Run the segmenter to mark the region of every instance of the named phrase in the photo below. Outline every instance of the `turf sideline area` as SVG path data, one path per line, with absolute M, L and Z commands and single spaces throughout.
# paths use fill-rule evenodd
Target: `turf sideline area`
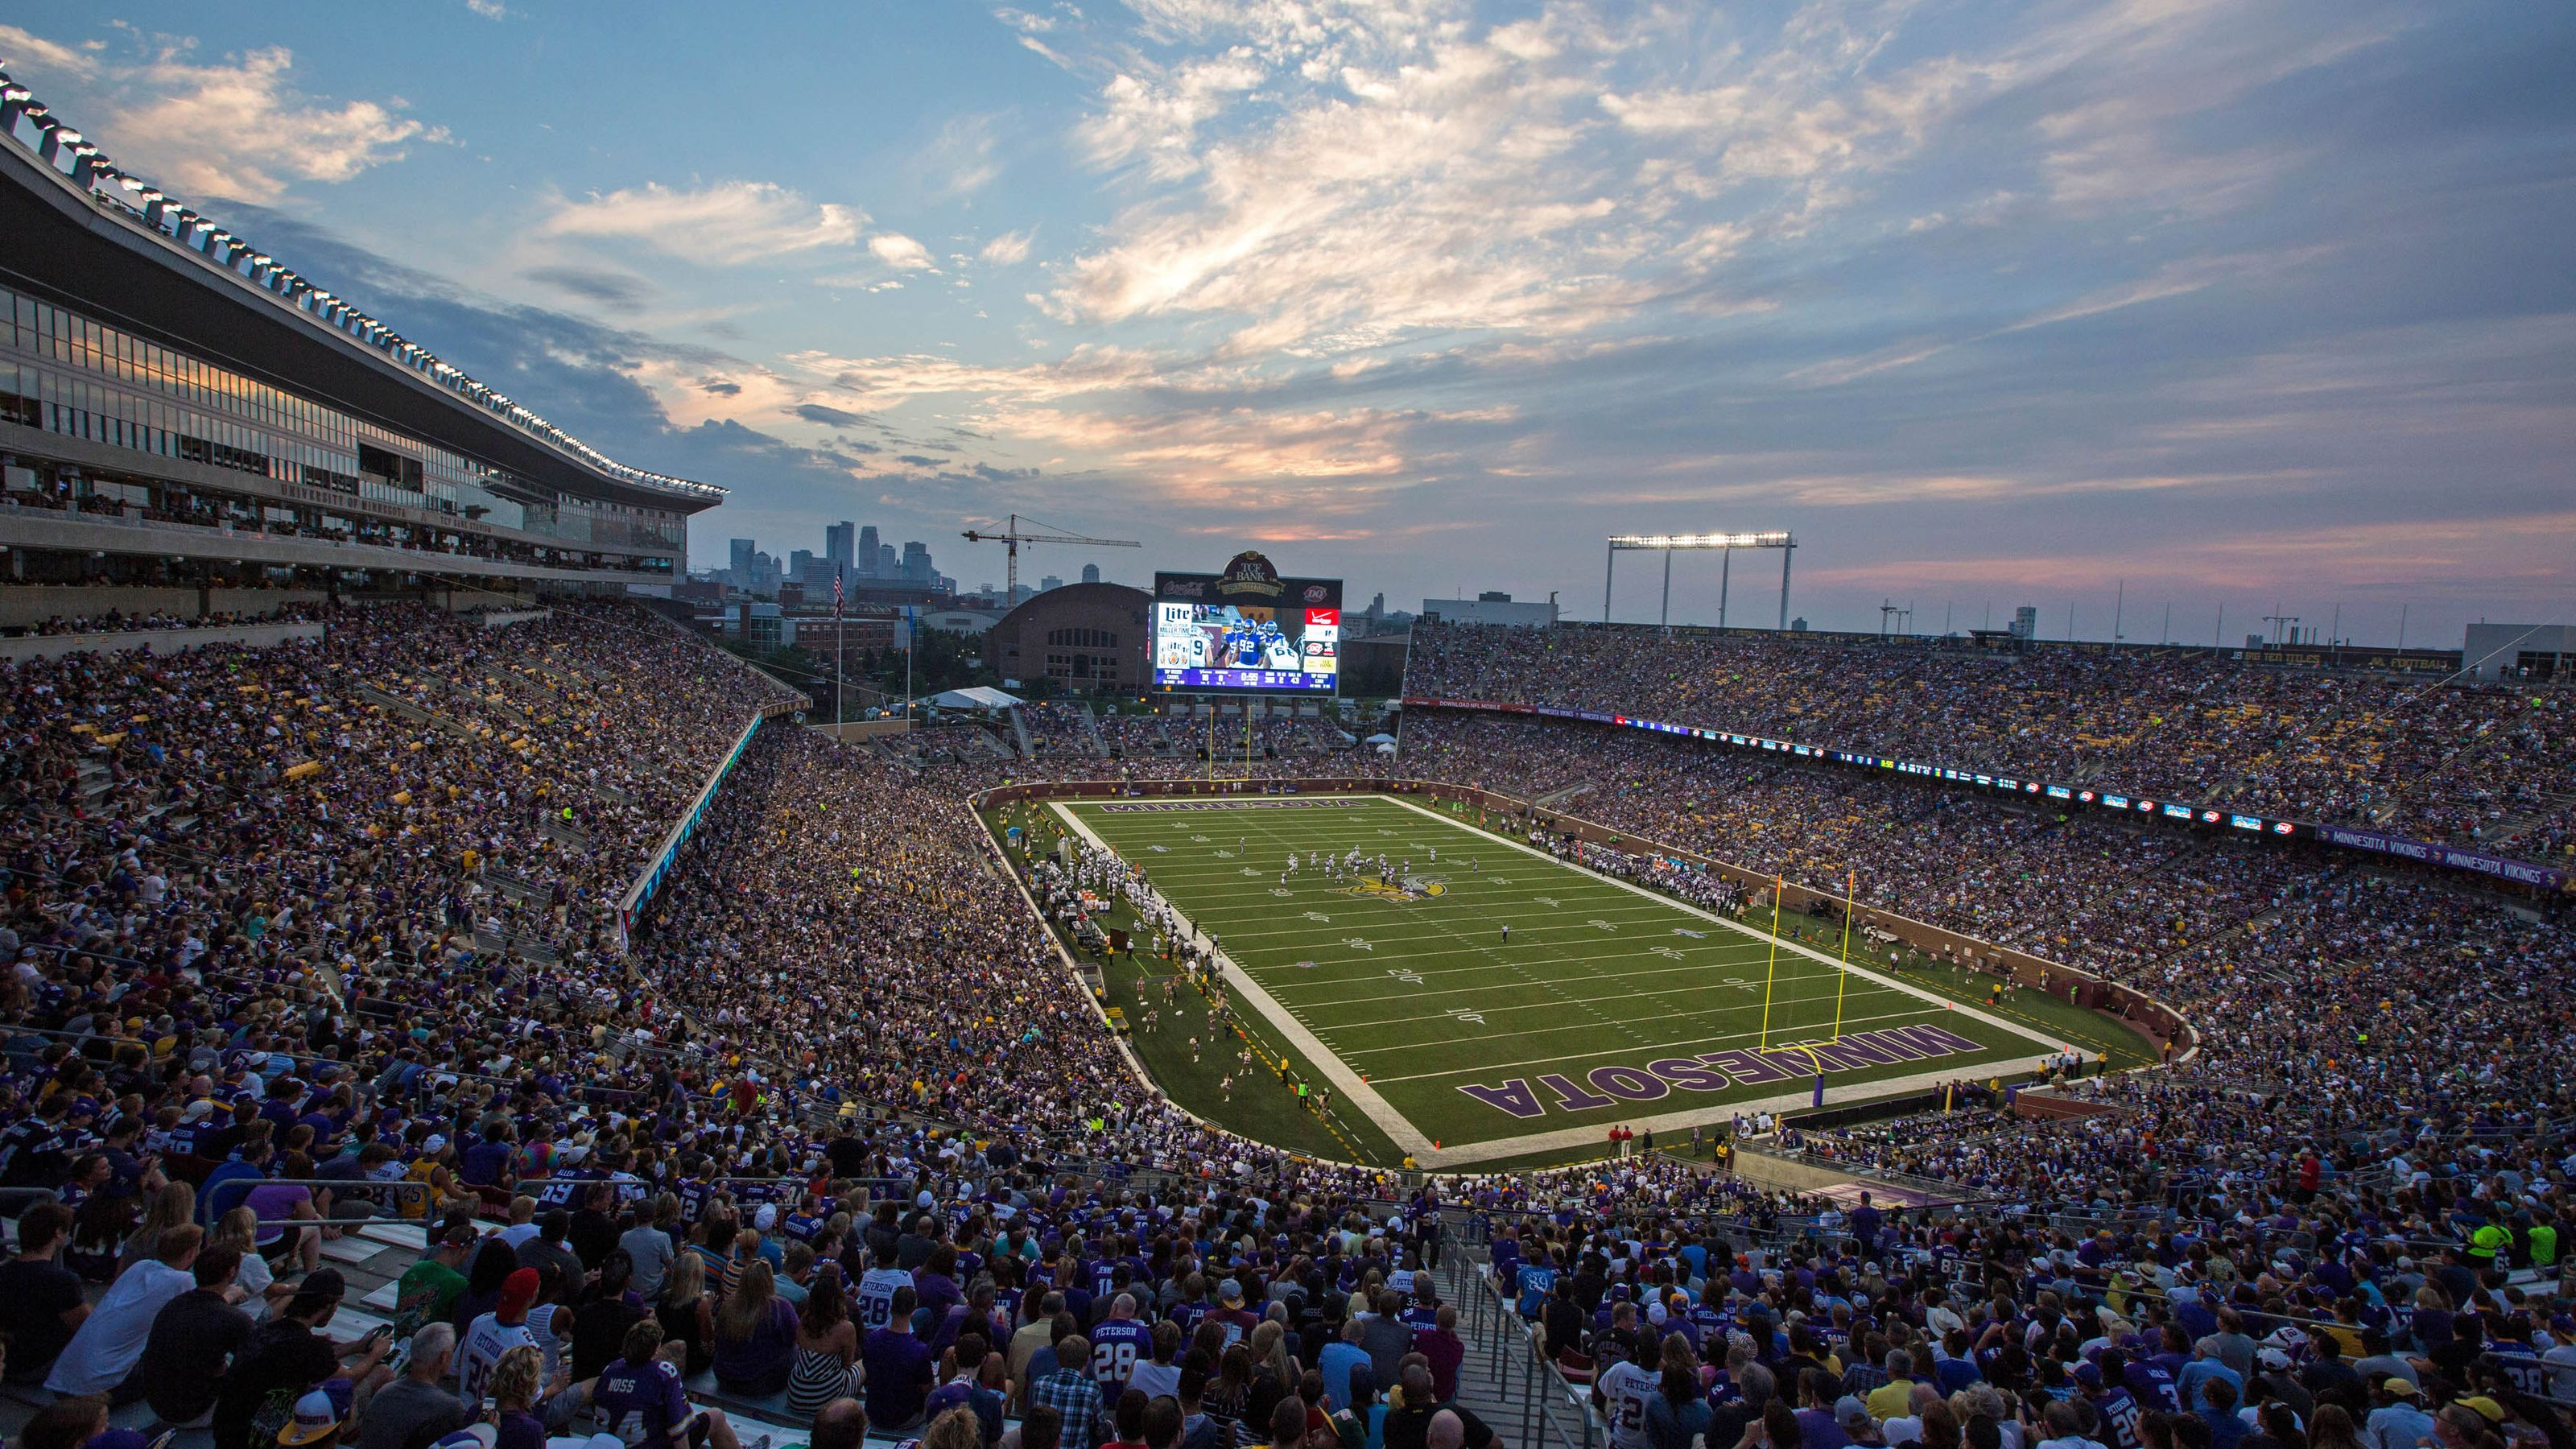
M 1603 1128 L 1590 1125 L 1435 1147 L 1428 1135 L 1385 1098 L 1224 952 L 1217 959 L 1229 992 L 1268 1021 L 1339 1092 L 1423 1168 L 1454 1169 L 1499 1159 L 1600 1144 Z M 1769 942 L 1767 933 L 1641 886 L 1600 872 L 1392 795 L 1336 793 L 1304 798 L 1383 802 L 1409 810 L 1437 824 L 1471 832 L 1485 840 L 1626 891 L 1662 906 L 1711 922 L 1756 941 Z M 1960 1012 L 2015 1039 L 2031 1042 L 2034 1052 L 2054 1050 L 2058 1043 L 2018 1024 L 1902 980 L 1838 960 L 1784 935 L 1779 948 L 1923 1001 L 1935 1009 Z M 1724 1121 L 1737 1112 L 1778 1111 L 1808 1105 L 1810 1088 L 1637 1118 L 1629 1125 L 1661 1132 Z M 1960 1075 L 1957 1067 L 1867 1082 L 1868 1098 L 1931 1088 Z M 1068 804 L 1095 802 L 1052 801 L 1049 806 L 1070 831 L 1095 848 L 1115 851 Z M 1186 928 L 1204 941 L 1205 933 L 1175 906 Z

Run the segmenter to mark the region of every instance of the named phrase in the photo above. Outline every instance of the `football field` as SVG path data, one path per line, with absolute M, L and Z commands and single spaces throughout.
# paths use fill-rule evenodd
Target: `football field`
M 1613 1124 L 1668 1133 L 1744 1111 L 1809 1106 L 1821 1073 L 1827 1102 L 1856 1101 L 2022 1065 L 2061 1043 L 2042 1031 L 1750 930 L 1663 896 L 1568 864 L 1417 801 L 1375 796 L 1250 796 L 1224 800 L 1084 802 L 1052 806 L 1072 829 L 1142 867 L 1162 897 L 1217 943 L 1237 1009 L 1295 1047 L 1342 1107 L 1358 1111 L 1424 1166 L 1450 1167 L 1601 1142 Z M 1332 878 L 1321 863 L 1356 849 L 1367 861 Z

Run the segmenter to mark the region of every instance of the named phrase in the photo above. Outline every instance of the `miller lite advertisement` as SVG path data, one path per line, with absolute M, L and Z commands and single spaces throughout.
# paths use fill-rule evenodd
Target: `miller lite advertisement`
M 1342 580 L 1283 578 L 1263 553 L 1248 551 L 1236 555 L 1219 574 L 1157 572 L 1154 591 L 1154 678 L 1165 689 L 1335 693 L 1338 682 Z

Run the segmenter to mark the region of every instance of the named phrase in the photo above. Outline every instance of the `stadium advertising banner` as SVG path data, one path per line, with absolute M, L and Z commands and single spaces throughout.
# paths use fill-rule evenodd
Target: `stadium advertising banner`
M 2115 791 L 2046 782 L 1613 714 L 1546 706 L 1417 696 L 1403 699 L 1405 707 L 1519 713 L 1584 721 L 1686 737 L 1738 748 L 1760 750 L 1980 787 L 2076 807 L 2110 810 L 2279 839 L 2309 839 L 2337 847 L 2399 856 L 2554 891 L 2576 889 L 2576 871 L 2375 832 L 2248 814 L 2211 806 L 2134 796 Z
M 1215 574 L 1157 572 L 1153 594 L 1153 664 L 1155 684 L 1165 690 L 1337 693 L 1343 581 L 1281 577 L 1263 554 L 1246 550 Z

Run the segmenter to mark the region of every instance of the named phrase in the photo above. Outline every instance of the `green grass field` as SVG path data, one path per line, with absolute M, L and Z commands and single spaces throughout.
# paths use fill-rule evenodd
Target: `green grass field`
M 2000 1012 L 1942 999 L 1957 985 L 1855 970 L 1635 888 L 1574 868 L 1429 807 L 1382 797 L 1239 797 L 1233 800 L 1088 802 L 1050 807 L 1059 819 L 1142 866 L 1167 900 L 1220 943 L 1253 1044 L 1284 1054 L 1331 1092 L 1344 1150 L 1381 1161 L 1387 1146 L 1431 1166 L 1457 1166 L 1596 1146 L 1613 1123 L 1668 1132 L 1749 1109 L 1807 1106 L 1822 1068 L 1828 1102 L 1860 1100 L 1938 1081 L 2018 1069 L 2063 1042 L 2098 1049 L 2101 1018 L 2017 1000 Z M 1208 1040 L 1190 1078 L 1235 1070 L 1241 1106 L 1209 1099 L 1204 1081 L 1174 1094 L 1207 1114 L 1286 1146 L 1332 1151 L 1302 1124 L 1268 1122 L 1280 1105 Z M 1164 1023 L 1137 1043 L 1158 1076 L 1206 1022 L 1201 1005 L 1166 1007 L 1148 963 L 1112 990 L 1132 1019 L 1161 1008 Z M 1397 887 L 1382 886 L 1375 863 L 1329 880 L 1319 859 L 1356 849 L 1396 865 Z M 1281 880 L 1291 850 L 1299 867 Z

